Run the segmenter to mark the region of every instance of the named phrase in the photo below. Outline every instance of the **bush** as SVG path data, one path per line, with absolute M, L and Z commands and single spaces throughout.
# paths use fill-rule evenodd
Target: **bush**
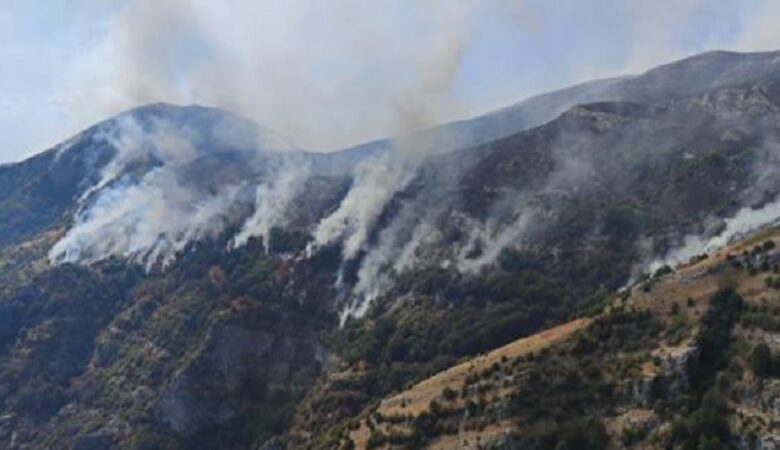
M 561 424 L 554 430 L 554 434 L 556 442 L 553 448 L 557 450 L 601 450 L 606 448 L 609 438 L 605 427 L 601 421 L 597 419 L 578 419 Z
M 769 347 L 764 343 L 760 343 L 754 347 L 751 353 L 750 358 L 751 369 L 756 376 L 763 378 L 773 375 L 775 363 L 774 362 L 772 353 Z
M 673 273 L 675 271 L 668 265 L 664 265 L 656 270 L 653 275 L 653 278 L 659 278 L 664 276 L 665 275 Z
M 449 387 L 445 387 L 442 392 L 442 395 L 445 400 L 449 401 L 453 401 L 457 398 L 458 394 L 457 392 Z
M 739 318 L 744 305 L 743 299 L 732 286 L 720 290 L 713 295 L 710 300 L 710 307 L 702 321 L 702 329 L 700 333 L 700 354 L 698 360 L 699 366 L 693 375 L 694 384 L 698 383 L 702 385 L 710 380 L 716 371 L 724 366 L 726 359 L 726 352 L 730 339 L 733 326 Z
M 366 447 L 368 449 L 372 449 L 377 448 L 382 446 L 386 443 L 387 439 L 385 435 L 381 431 L 373 430 L 367 442 Z

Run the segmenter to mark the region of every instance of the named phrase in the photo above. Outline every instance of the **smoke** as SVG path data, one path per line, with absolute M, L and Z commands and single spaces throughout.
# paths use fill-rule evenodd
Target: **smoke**
M 517 244 L 528 230 L 534 215 L 531 209 L 520 209 L 515 219 L 507 225 L 501 226 L 490 222 L 485 228 L 477 227 L 471 237 L 469 244 L 462 249 L 458 256 L 457 265 L 458 270 L 465 273 L 475 273 L 484 267 L 494 263 L 504 249 Z M 474 249 L 477 241 L 481 247 L 481 252 L 474 258 L 467 257 L 469 251 Z
M 352 187 L 337 209 L 319 223 L 314 233 L 315 243 L 309 248 L 326 245 L 338 239 L 343 241 L 343 256 L 346 261 L 355 258 L 361 250 L 365 250 L 368 237 L 388 203 L 411 182 L 427 154 L 433 153 L 437 150 L 427 137 L 413 136 L 411 132 L 438 124 L 443 115 L 458 109 L 452 90 L 471 32 L 468 14 L 474 12 L 474 3 L 465 1 L 458 6 L 442 1 L 422 2 L 426 14 L 439 16 L 439 23 L 425 42 L 427 47 L 422 59 L 415 62 L 413 81 L 393 96 L 391 104 L 395 116 L 393 134 L 401 136 L 394 141 L 393 151 L 365 160 L 354 169 Z M 366 269 L 359 274 L 363 284 L 374 285 L 372 270 Z M 446 137 L 440 136 L 434 145 L 447 146 Z M 384 258 L 374 256 L 372 261 L 378 261 Z
M 414 168 L 404 160 L 391 154 L 383 154 L 363 161 L 357 166 L 353 175 L 353 185 L 336 210 L 326 217 L 318 224 L 314 233 L 314 243 L 310 251 L 316 246 L 322 246 L 338 240 L 344 241 L 343 256 L 346 260 L 354 258 L 363 247 L 384 208 L 396 193 L 410 182 L 414 175 Z
M 303 158 L 293 156 L 284 158 L 280 167 L 276 168 L 274 175 L 264 182 L 257 186 L 255 193 L 255 208 L 254 212 L 243 225 L 240 231 L 233 239 L 233 247 L 239 247 L 243 245 L 252 237 L 260 237 L 268 252 L 270 242 L 270 232 L 273 227 L 287 225 L 288 210 L 296 199 L 302 193 L 305 183 L 311 173 L 311 164 Z
M 417 204 L 412 202 L 404 205 L 397 215 L 387 227 L 380 232 L 375 246 L 370 249 L 362 260 L 357 276 L 358 280 L 351 293 L 352 299 L 342 313 L 342 320 L 347 316 L 362 316 L 374 300 L 392 286 L 395 276 L 412 267 L 418 262 L 417 251 L 427 243 L 437 242 L 441 233 L 433 226 L 436 210 L 431 208 L 425 211 Z
M 451 87 L 462 76 L 461 69 L 478 24 L 484 26 L 486 15 L 500 16 L 500 11 L 508 11 L 507 16 L 516 17 L 522 13 L 519 0 L 501 0 L 452 2 L 444 0 L 362 2 L 357 0 L 310 0 L 306 2 L 232 0 L 225 2 L 171 0 L 161 4 L 151 0 L 128 0 L 105 25 L 106 35 L 71 64 L 56 98 L 57 104 L 70 105 L 74 113 L 86 116 L 88 121 L 148 102 L 195 103 L 223 107 L 292 137 L 302 146 L 314 150 L 336 149 L 371 139 L 406 133 L 414 129 L 459 118 L 465 113 Z
M 375 136 L 406 135 L 418 129 L 438 124 L 457 115 L 461 109 L 452 91 L 473 33 L 473 21 L 483 6 L 472 1 L 454 3 L 443 0 L 416 2 L 370 4 L 348 0 L 331 1 L 315 0 L 305 4 L 235 0 L 229 9 L 216 2 L 176 0 L 160 5 L 150 0 L 131 0 L 111 20 L 106 38 L 79 62 L 78 89 L 68 89 L 60 102 L 85 105 L 105 112 L 149 102 L 196 102 L 225 107 L 293 136 L 308 147 L 331 148 Z M 121 150 L 104 171 L 101 181 L 86 193 L 73 229 L 52 251 L 53 261 L 94 261 L 115 253 L 150 263 L 161 256 L 166 262 L 194 237 L 212 235 L 224 227 L 225 215 L 235 214 L 232 204 L 254 189 L 254 211 L 231 243 L 238 247 L 255 235 L 267 242 L 271 228 L 284 223 L 286 212 L 311 173 L 311 168 L 294 163 L 284 164 L 257 186 L 229 184 L 204 198 L 196 191 L 190 198 L 177 182 L 177 161 L 190 159 L 195 155 L 165 155 L 163 167 L 144 176 L 138 184 L 113 182 L 141 153 L 127 150 L 143 146 L 144 134 L 128 125 L 116 147 Z M 386 204 L 411 181 L 428 147 L 400 138 L 393 153 L 365 161 L 352 170 L 352 187 L 338 207 L 314 228 L 315 247 L 343 239 L 345 259 L 353 259 L 363 248 Z M 144 230 L 128 242 L 106 236 L 98 246 L 86 242 L 90 233 L 117 234 L 119 229 Z M 162 195 L 164 185 L 178 195 L 172 206 L 163 201 L 143 211 L 142 194 Z M 185 151 L 172 133 L 157 133 L 153 147 Z M 207 223 L 176 228 L 177 219 L 190 222 L 187 203 L 196 204 Z M 410 36 L 399 35 L 398 29 L 414 30 Z M 86 199 L 97 193 L 97 200 L 86 206 Z
M 355 0 L 314 0 L 302 2 L 232 0 L 226 8 L 222 2 L 129 0 L 110 21 L 106 38 L 78 63 L 78 88 L 70 89 L 58 101 L 81 106 L 95 116 L 149 102 L 202 103 L 225 107 L 283 132 L 310 149 L 333 149 L 377 136 L 401 135 L 393 151 L 364 160 L 351 170 L 351 188 L 335 208 L 310 227 L 315 240 L 308 250 L 341 241 L 344 260 L 362 258 L 354 294 L 368 301 L 355 302 L 351 313 L 360 314 L 387 285 L 389 275 L 415 265 L 419 251 L 442 237 L 434 225 L 439 210 L 404 209 L 387 223 L 379 222 L 391 201 L 411 185 L 428 154 L 447 146 L 438 136 L 436 142 L 421 142 L 413 132 L 458 117 L 466 111 L 456 90 L 464 75 L 464 65 L 485 11 L 507 17 L 521 28 L 536 28 L 525 14 L 524 3 L 510 0 L 466 1 L 435 0 L 362 2 Z M 117 255 L 134 259 L 149 267 L 157 262 L 166 263 L 193 241 L 218 235 L 229 224 L 242 224 L 231 245 L 241 246 L 251 237 L 260 237 L 267 246 L 272 227 L 288 225 L 289 211 L 316 170 L 302 159 L 290 158 L 269 166 L 265 160 L 254 160 L 240 176 L 208 176 L 214 181 L 205 187 L 191 181 L 191 163 L 205 156 L 192 132 L 158 124 L 153 131 L 131 121 L 121 124 L 111 138 L 117 154 L 103 170 L 99 181 L 82 196 L 73 227 L 51 251 L 52 262 L 89 262 Z M 503 249 L 520 242 L 537 215 L 515 204 L 517 213 L 477 224 L 466 245 L 455 250 L 454 266 L 463 272 L 475 272 L 494 262 Z M 664 5 L 651 7 L 653 14 L 636 13 L 649 18 L 646 27 L 636 27 L 637 35 L 650 35 L 659 46 L 634 46 L 637 55 L 649 55 L 653 61 L 668 57 L 669 43 L 657 32 L 659 23 L 682 27 Z M 571 189 L 593 170 L 569 153 L 560 159 L 565 167 L 551 176 L 546 190 Z M 694 15 L 700 1 L 685 1 L 684 16 Z M 626 66 L 644 66 L 630 54 Z M 468 257 L 476 247 L 481 249 L 477 256 Z
M 251 189 L 268 169 L 269 159 L 255 148 L 239 149 L 232 146 L 240 141 L 236 127 L 219 120 L 210 128 L 202 125 L 197 130 L 184 124 L 153 117 L 142 122 L 130 113 L 104 125 L 92 142 L 95 147 L 85 151 L 96 151 L 106 145 L 115 150 L 112 159 L 102 168 L 99 180 L 81 196 L 72 226 L 50 251 L 49 258 L 54 263 L 78 262 L 87 264 L 115 256 L 124 257 L 150 268 L 157 263 L 167 264 L 191 243 L 218 236 L 227 226 L 246 214 L 252 203 Z M 258 222 L 261 228 L 279 218 L 278 203 L 267 206 L 264 199 L 258 199 L 258 206 L 269 213 L 268 219 Z M 282 177 L 282 185 L 272 187 L 285 198 L 286 177 Z M 232 130 L 228 142 L 221 139 L 224 128 Z M 247 225 L 245 232 L 250 234 L 254 230 Z M 259 138 L 256 142 L 273 142 Z
M 114 256 L 121 256 L 144 265 L 148 270 L 158 261 L 165 265 L 172 261 L 176 254 L 184 249 L 189 243 L 216 236 L 228 222 L 241 186 L 230 185 L 216 193 L 203 198 L 196 198 L 191 191 L 185 189 L 163 169 L 154 169 L 137 185 L 127 185 L 122 182 L 102 193 L 91 207 L 79 214 L 73 227 L 52 249 L 49 256 L 54 263 L 78 262 L 87 264 Z
M 780 222 L 780 198 L 757 209 L 746 207 L 739 210 L 736 215 L 723 221 L 723 225 L 715 235 L 688 235 L 683 239 L 683 244 L 660 259 L 656 259 L 646 266 L 652 272 L 664 265 L 675 265 L 689 261 L 692 257 L 711 252 L 729 244 L 740 238 L 765 227 L 776 225 Z
M 637 274 L 648 270 L 652 272 L 665 265 L 672 266 L 690 261 L 693 257 L 716 250 L 765 227 L 777 225 L 780 221 L 780 197 L 777 193 L 780 180 L 777 169 L 780 165 L 780 145 L 773 119 L 766 120 L 750 118 L 750 127 L 755 128 L 762 141 L 761 145 L 752 149 L 755 156 L 749 167 L 750 175 L 750 187 L 739 194 L 739 205 L 745 205 L 731 217 L 710 219 L 703 232 L 684 236 L 678 246 L 661 257 L 652 253 L 651 239 L 639 246 L 641 251 L 649 256 L 632 271 Z M 724 133 L 723 139 L 741 141 L 745 138 L 742 133 L 733 130 Z

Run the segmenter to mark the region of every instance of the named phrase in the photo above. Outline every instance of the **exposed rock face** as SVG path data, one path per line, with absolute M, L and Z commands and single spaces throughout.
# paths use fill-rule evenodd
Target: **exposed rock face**
M 771 437 L 757 437 L 753 439 L 744 438 L 740 439 L 738 446 L 740 450 L 780 450 L 780 436 L 773 436 Z
M 662 425 L 662 421 L 654 411 L 646 409 L 631 409 L 618 416 L 607 421 L 612 435 L 619 436 L 623 434 L 625 430 L 629 430 L 633 433 L 641 435 L 647 435 L 652 431 Z
M 663 385 L 661 392 L 664 392 L 668 398 L 672 398 L 677 397 L 687 391 L 689 387 L 689 371 L 691 364 L 699 355 L 699 347 L 692 345 L 669 348 L 664 348 L 656 353 L 660 360 L 661 364 L 661 373 L 659 380 Z
M 751 389 L 745 392 L 741 400 L 746 407 L 758 413 L 763 419 L 764 423 L 764 427 L 758 429 L 753 441 L 744 440 L 745 448 L 752 450 L 776 450 L 780 449 L 780 380 L 776 379 L 769 379 L 767 380 L 761 380 L 760 384 L 751 386 Z
M 365 231 L 365 247 L 347 264 L 340 260 L 339 241 L 313 256 L 304 251 L 313 229 L 349 195 L 352 167 L 378 150 L 313 156 L 313 167 L 329 166 L 308 182 L 294 205 L 299 209 L 278 249 L 226 250 L 230 236 L 215 235 L 181 251 L 175 264 L 148 274 L 120 256 L 91 266 L 48 266 L 44 257 L 59 231 L 67 231 L 82 195 L 94 186 L 113 153 L 96 128 L 59 147 L 17 165 L 0 166 L 0 445 L 15 449 L 127 447 L 129 441 L 153 442 L 152 447 L 276 449 L 297 401 L 315 381 L 328 359 L 319 334 L 335 329 L 339 296 L 361 281 L 367 258 L 392 289 L 374 304 L 412 311 L 418 293 L 434 300 L 432 326 L 409 327 L 387 348 L 381 346 L 389 334 L 376 334 L 374 341 L 337 343 L 328 352 L 364 347 L 378 359 L 393 351 L 392 371 L 401 375 L 437 356 L 464 357 L 569 316 L 596 289 L 622 286 L 639 256 L 638 239 L 655 239 L 653 252 L 676 246 L 675 238 L 703 230 L 710 216 L 724 216 L 780 193 L 780 172 L 772 170 L 780 128 L 780 61 L 775 54 L 739 55 L 718 53 L 697 57 L 628 79 L 604 81 L 531 101 L 519 110 L 504 111 L 497 126 L 488 126 L 497 116 L 482 118 L 466 128 L 481 134 L 462 142 L 483 145 L 456 152 L 444 147 L 420 164 L 407 188 L 396 185 Z M 206 195 L 236 175 L 246 180 L 246 192 L 255 191 L 255 164 L 246 165 L 244 146 L 225 153 L 208 143 L 197 160 L 178 167 L 175 174 Z M 657 373 L 627 388 L 625 397 L 649 405 L 658 391 L 671 398 L 688 390 L 687 366 L 698 350 L 689 346 L 659 352 Z M 174 124 L 203 129 L 203 120 L 220 117 L 221 112 L 159 105 L 145 108 L 145 114 L 175 116 Z M 375 379 L 364 381 L 374 391 L 352 400 L 357 407 L 382 395 Z M 778 415 L 776 392 L 756 400 Z M 236 217 L 248 214 L 254 203 L 241 196 Z M 404 280 L 396 271 L 423 269 Z M 140 172 L 151 171 L 160 161 L 148 160 Z M 224 223 L 225 235 L 240 223 Z M 128 167 L 128 181 L 140 168 Z
M 257 421 L 263 421 L 263 413 L 271 411 L 280 398 L 299 398 L 316 378 L 326 362 L 325 350 L 313 336 L 291 330 L 270 330 L 267 324 L 253 324 L 251 320 L 241 318 L 222 325 L 212 331 L 207 348 L 173 380 L 163 397 L 158 408 L 158 416 L 161 422 L 177 433 L 190 436 L 202 429 L 222 425 L 241 414 L 247 400 L 256 402 Z
M 689 369 L 693 360 L 699 356 L 699 349 L 694 344 L 677 347 L 664 347 L 654 352 L 653 356 L 657 366 L 652 374 L 631 385 L 630 395 L 636 404 L 651 407 L 654 401 L 660 398 L 667 400 L 672 400 L 687 392 L 689 385 Z

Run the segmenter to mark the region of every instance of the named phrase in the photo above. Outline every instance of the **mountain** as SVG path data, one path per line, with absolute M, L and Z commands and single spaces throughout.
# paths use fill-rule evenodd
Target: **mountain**
M 780 353 L 774 340 L 780 328 L 777 300 L 778 228 L 772 228 L 696 261 L 662 273 L 616 295 L 606 297 L 580 317 L 463 362 L 373 404 L 356 418 L 342 439 L 357 448 L 374 448 L 382 446 L 448 448 L 776 448 L 780 443 L 778 397 L 780 393 Z M 332 384 L 356 376 L 350 372 L 332 375 Z
M 665 411 L 649 411 L 644 397 L 597 395 L 583 381 L 560 366 L 614 369 L 603 389 L 640 389 L 635 365 L 656 374 L 645 364 L 656 349 L 684 345 L 706 354 L 706 339 L 724 339 L 704 333 L 721 300 L 708 303 L 712 289 L 692 297 L 698 317 L 655 311 L 670 298 L 643 295 L 670 280 L 682 286 L 699 279 L 684 268 L 669 275 L 670 265 L 699 259 L 737 238 L 772 225 L 780 218 L 778 157 L 780 97 L 780 54 L 712 52 L 662 66 L 640 75 L 596 81 L 540 96 L 485 116 L 329 154 L 307 152 L 266 129 L 222 110 L 197 106 L 149 105 L 113 117 L 26 161 L 0 168 L 0 440 L 6 448 L 248 449 L 439 445 L 445 435 L 458 435 L 442 449 L 507 430 L 512 438 L 492 440 L 500 448 L 587 448 L 552 438 L 587 427 L 605 431 L 581 439 L 608 439 L 614 447 L 665 448 L 660 441 L 618 437 L 613 426 L 629 410 L 653 421 L 646 436 L 675 425 L 675 413 L 692 428 L 708 392 L 714 392 L 710 378 L 723 370 L 722 361 L 746 371 L 749 360 L 728 354 L 706 368 L 707 381 L 690 391 L 660 383 Z M 512 378 L 493 377 L 507 392 L 470 383 L 484 398 L 462 394 L 434 415 L 430 402 L 415 403 L 413 418 L 380 407 L 436 373 L 445 379 L 465 372 L 461 362 L 498 348 L 485 359 Z M 712 285 L 737 277 L 738 288 L 723 294 L 728 330 L 773 323 L 775 310 L 762 307 L 746 277 L 763 268 L 762 256 L 747 256 L 748 275 L 704 276 Z M 749 428 L 731 413 L 722 415 L 731 434 L 716 435 L 721 444 L 751 448 L 753 441 L 738 439 Z M 752 398 L 735 395 L 725 407 L 741 409 L 755 421 L 774 420 L 768 412 L 757 413 Z M 521 349 L 549 344 L 562 349 L 560 357 L 505 364 L 529 356 Z M 769 324 L 744 341 L 778 350 Z M 750 426 L 758 442 L 768 449 L 771 426 Z M 541 386 L 515 371 L 551 374 L 553 384 Z M 759 389 L 748 376 L 729 379 L 748 393 Z M 715 435 L 691 431 L 685 445 L 698 445 Z M 751 306 L 728 309 L 736 295 Z M 526 403 L 518 392 L 545 393 Z M 690 397 L 684 405 L 666 400 L 677 394 Z M 384 424 L 374 412 L 398 422 L 398 427 Z M 688 302 L 671 286 L 676 303 Z M 669 334 L 688 336 L 671 344 Z
M 603 101 L 655 101 L 661 98 L 688 97 L 703 94 L 712 89 L 755 82 L 762 78 L 773 77 L 778 53 L 741 53 L 721 51 L 712 51 L 659 67 L 637 76 L 624 76 L 593 81 L 535 96 L 499 110 L 472 119 L 457 121 L 421 131 L 413 135 L 420 141 L 428 144 L 434 152 L 468 148 L 512 135 L 522 130 L 532 128 L 546 123 L 575 105 Z M 393 139 L 383 139 L 358 146 L 350 150 L 381 151 L 393 148 Z

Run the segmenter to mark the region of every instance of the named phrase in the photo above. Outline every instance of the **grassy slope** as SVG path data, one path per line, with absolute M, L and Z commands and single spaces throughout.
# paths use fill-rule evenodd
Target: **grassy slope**
M 734 286 L 746 305 L 741 320 L 733 327 L 727 371 L 740 372 L 735 376 L 719 367 L 718 380 L 729 379 L 731 384 L 725 413 L 732 435 L 732 444 L 740 439 L 777 438 L 778 417 L 761 402 L 761 394 L 780 388 L 780 379 L 760 380 L 750 371 L 750 350 L 762 341 L 778 347 L 777 331 L 764 329 L 744 320 L 748 313 L 780 321 L 780 305 L 777 291 L 766 283 L 772 272 L 758 266 L 761 259 L 780 258 L 775 250 L 750 254 L 756 245 L 780 239 L 780 229 L 770 229 L 719 250 L 703 260 L 678 267 L 675 272 L 634 286 L 630 291 L 613 298 L 603 311 L 592 318 L 581 318 L 515 342 L 447 369 L 375 404 L 345 430 L 342 445 L 346 448 L 353 444 L 358 448 L 410 448 L 421 443 L 430 448 L 476 448 L 477 443 L 492 443 L 514 448 L 506 436 L 532 434 L 538 425 L 511 410 L 513 401 L 522 404 L 523 384 L 515 381 L 525 373 L 548 366 L 544 355 L 555 354 L 566 355 L 576 365 L 580 360 L 585 368 L 594 361 L 614 390 L 617 383 L 635 390 L 664 378 L 670 378 L 666 361 L 673 361 L 695 348 L 713 295 L 727 286 Z M 636 396 L 618 396 L 609 398 L 615 403 L 612 408 L 584 408 L 604 425 L 610 448 L 665 448 L 678 421 L 686 418 L 678 411 L 658 412 L 659 406 Z M 602 354 L 579 344 L 588 340 L 594 324 L 622 310 L 648 312 L 660 331 L 650 335 L 636 348 L 627 346 Z M 433 417 L 434 431 L 423 439 L 419 438 L 420 423 Z M 552 390 L 553 402 L 566 405 L 568 393 Z M 479 421 L 478 416 L 491 409 L 505 409 L 504 413 Z M 571 384 L 572 389 L 589 390 L 600 383 Z M 748 269 L 749 259 L 757 267 Z M 688 396 L 687 390 L 674 395 Z M 537 355 L 536 360 L 527 357 L 531 354 Z

